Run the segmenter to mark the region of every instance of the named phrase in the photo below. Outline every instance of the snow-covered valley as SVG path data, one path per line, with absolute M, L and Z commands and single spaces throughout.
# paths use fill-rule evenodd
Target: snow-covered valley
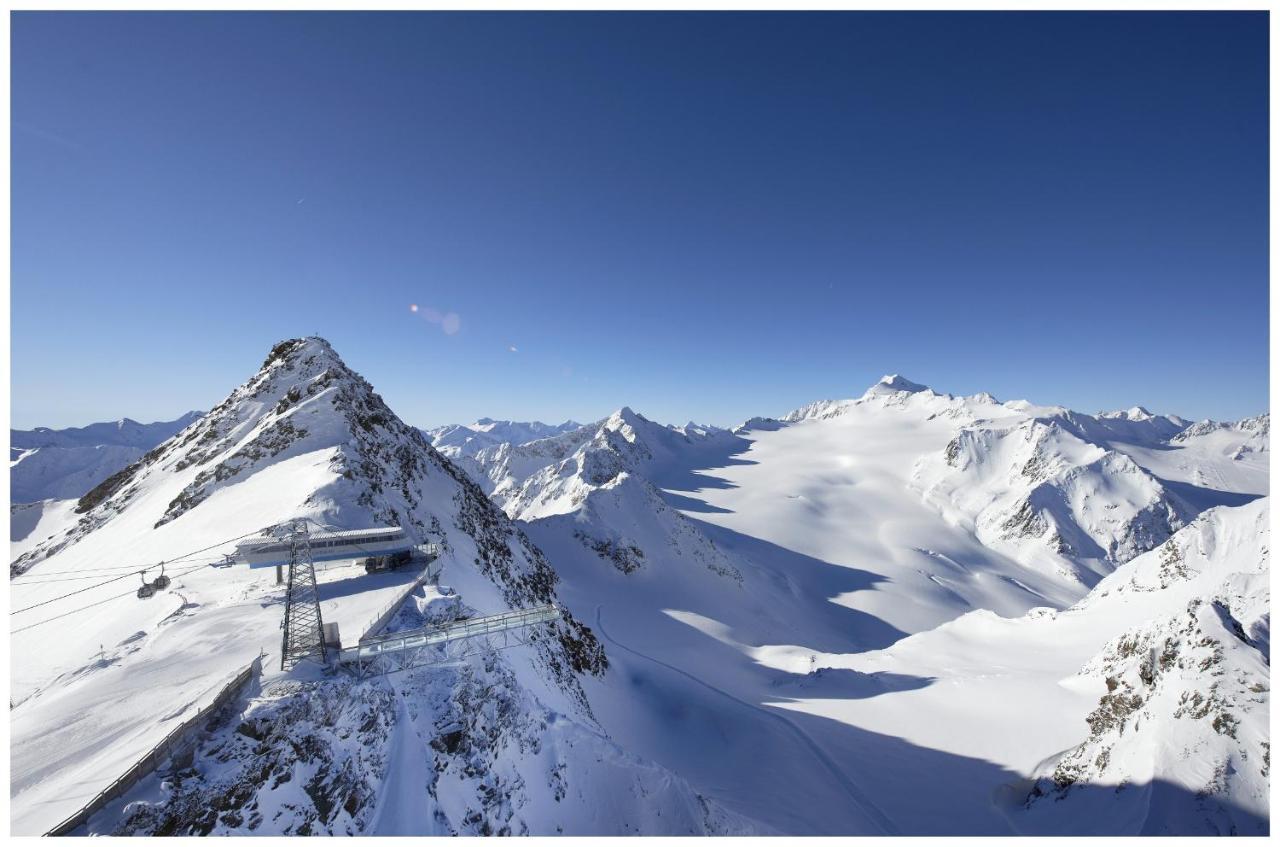
M 1137 409 L 1097 416 L 982 395 L 955 397 L 889 376 L 855 399 L 826 401 L 731 428 L 659 425 L 626 407 L 591 425 L 494 422 L 420 430 L 404 424 L 322 339 L 282 342 L 257 374 L 204 415 L 83 496 L 13 512 L 11 538 L 11 831 L 39 835 L 74 812 L 261 652 L 268 672 L 201 732 L 189 760 L 164 766 L 92 818 L 89 833 L 629 834 L 869 834 L 1258 833 L 1269 829 L 1269 418 L 1198 424 Z M 299 516 L 346 529 L 393 524 L 443 548 L 441 578 L 414 591 L 390 628 L 558 601 L 566 617 L 526 645 L 365 681 L 312 668 L 278 671 L 283 590 L 265 570 L 201 566 L 232 550 L 235 538 Z M 351 643 L 406 584 L 342 566 L 320 572 L 322 607 Z M 168 591 L 142 602 L 131 565 L 165 561 L 175 581 Z

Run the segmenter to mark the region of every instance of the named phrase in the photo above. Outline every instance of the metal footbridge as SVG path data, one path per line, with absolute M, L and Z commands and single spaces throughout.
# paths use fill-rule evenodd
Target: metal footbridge
M 315 575 L 316 549 L 349 557 L 353 547 L 373 554 L 375 560 L 388 552 L 380 547 L 363 548 L 370 544 L 392 545 L 396 554 L 418 550 L 430 564 L 441 552 L 433 544 L 424 548 L 407 543 L 405 533 L 398 526 L 346 532 L 329 531 L 313 537 L 308 528 L 309 519 L 301 519 L 273 528 L 272 532 L 243 545 L 242 557 L 281 567 L 287 561 L 288 571 L 281 667 L 287 671 L 302 660 L 314 660 L 323 665 L 332 662 L 359 677 L 398 672 L 420 666 L 438 664 L 475 654 L 529 643 L 535 638 L 534 627 L 560 619 L 561 610 L 553 603 L 379 636 L 362 638 L 356 646 L 344 648 L 337 647 L 336 628 L 326 639 L 327 628 L 322 619 Z
M 397 672 L 419 666 L 460 659 L 479 650 L 494 650 L 529 643 L 534 625 L 555 621 L 562 616 L 556 604 L 539 606 L 369 638 L 355 646 L 340 650 L 336 659 L 339 665 L 361 677 Z

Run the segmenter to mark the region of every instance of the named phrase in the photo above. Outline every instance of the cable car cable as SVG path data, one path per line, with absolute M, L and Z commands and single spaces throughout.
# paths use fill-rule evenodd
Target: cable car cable
M 136 589 L 131 589 L 130 591 L 94 602 L 70 611 L 41 620 L 10 631 L 12 635 L 77 613 L 114 600 L 136 595 Z M 207 563 L 188 568 L 175 575 L 182 576 L 207 567 L 211 567 L 213 563 Z M 133 574 L 125 574 L 129 576 Z
M 163 562 L 155 562 L 150 564 L 132 568 L 131 570 L 107 580 L 54 597 L 17 610 L 11 611 L 10 616 L 43 606 L 129 577 L 136 573 L 144 572 L 150 568 L 159 566 Z M 165 560 L 170 562 L 183 560 L 215 548 L 256 534 L 257 530 L 231 539 L 222 541 L 183 555 L 173 560 Z M 209 566 L 206 564 L 201 564 L 196 569 Z

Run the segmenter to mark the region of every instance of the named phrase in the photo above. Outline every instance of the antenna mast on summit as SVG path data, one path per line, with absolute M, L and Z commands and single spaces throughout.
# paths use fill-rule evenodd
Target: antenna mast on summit
M 290 546 L 282 654 L 282 669 L 288 670 L 304 659 L 315 658 L 323 664 L 327 659 L 315 572 L 306 520 L 291 523 L 289 538 Z

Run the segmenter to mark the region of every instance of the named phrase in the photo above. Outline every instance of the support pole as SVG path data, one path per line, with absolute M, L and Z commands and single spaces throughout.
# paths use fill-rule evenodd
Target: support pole
M 290 550 L 282 654 L 282 669 L 288 670 L 304 659 L 313 658 L 323 663 L 327 659 L 314 565 L 309 544 L 309 534 L 305 521 L 298 521 L 293 525 L 290 537 Z

